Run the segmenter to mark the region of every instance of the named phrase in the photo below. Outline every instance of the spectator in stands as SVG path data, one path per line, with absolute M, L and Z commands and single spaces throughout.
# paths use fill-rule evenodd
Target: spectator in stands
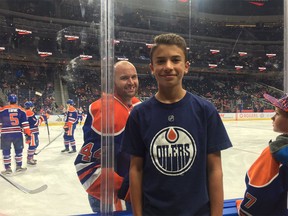
M 115 64 L 114 69 L 114 142 L 115 148 L 114 196 L 114 210 L 118 211 L 131 209 L 131 204 L 123 200 L 128 197 L 129 177 L 128 179 L 129 161 L 129 156 L 120 152 L 120 144 L 127 119 L 132 108 L 141 101 L 135 97 L 137 92 L 139 83 L 136 69 L 134 65 L 127 61 L 120 61 Z M 101 166 L 101 150 L 101 113 L 105 113 L 101 109 L 103 100 L 99 99 L 89 106 L 89 110 L 87 113 L 85 122 L 83 126 L 84 138 L 84 143 L 75 161 L 76 168 L 79 179 L 87 192 L 91 208 L 95 212 L 100 212 Z
M 236 102 L 237 104 L 237 108 L 239 113 L 240 112 L 241 113 L 243 109 L 243 102 L 241 98 L 238 98 Z

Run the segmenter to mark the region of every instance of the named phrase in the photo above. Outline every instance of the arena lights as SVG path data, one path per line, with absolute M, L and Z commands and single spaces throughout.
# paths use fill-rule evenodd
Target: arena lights
M 236 70 L 240 70 L 244 67 L 242 66 L 236 65 L 235 68 Z
M 52 52 L 42 52 L 38 51 L 38 55 L 42 57 L 45 57 L 53 55 L 52 54 Z
M 0 47 L 0 52 L 5 50 L 5 47 Z
M 247 52 L 239 52 L 237 53 L 241 56 L 243 56 L 247 55 Z
M 254 5 L 260 7 L 264 6 L 265 2 L 266 1 L 249 1 L 249 3 Z
M 258 69 L 261 73 L 262 72 L 266 70 L 266 67 L 258 67 Z
M 147 43 L 145 44 L 147 48 L 151 48 L 156 44 L 151 44 Z
M 128 61 L 129 59 L 125 57 L 117 57 L 117 60 L 122 61 Z
M 32 31 L 20 29 L 16 28 L 15 30 L 19 35 L 23 35 L 32 34 Z
M 265 55 L 269 58 L 275 57 L 276 55 L 277 54 L 268 53 Z
M 79 36 L 69 35 L 64 35 L 65 38 L 69 41 L 74 41 L 79 39 Z
M 119 44 L 121 42 L 118 40 L 114 40 L 113 43 L 115 44 Z
M 211 54 L 216 54 L 220 52 L 220 50 L 212 49 L 210 49 Z
M 81 55 L 79 56 L 81 60 L 87 60 L 92 59 L 92 56 L 90 55 Z
M 36 95 L 41 97 L 42 95 L 43 94 L 37 91 L 35 91 L 35 95 Z
M 209 64 L 209 68 L 215 68 L 219 66 L 216 64 Z

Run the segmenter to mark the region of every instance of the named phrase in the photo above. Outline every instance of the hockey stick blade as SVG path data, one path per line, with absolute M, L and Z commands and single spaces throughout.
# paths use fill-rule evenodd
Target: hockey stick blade
M 59 137 L 64 133 L 62 132 L 58 135 L 47 144 L 40 149 L 39 151 L 34 153 L 36 155 L 37 155 L 48 146 L 52 143 Z
M 8 182 L 19 190 L 25 193 L 30 194 L 34 194 L 39 193 L 47 189 L 49 187 L 45 184 L 38 188 L 34 189 L 30 190 L 32 189 L 28 189 L 10 180 L 3 175 L 1 173 L 0 176 Z

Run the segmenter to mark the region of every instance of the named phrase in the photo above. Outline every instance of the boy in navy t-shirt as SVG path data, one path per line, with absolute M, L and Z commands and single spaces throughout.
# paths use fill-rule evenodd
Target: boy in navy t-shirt
M 182 82 L 184 75 L 188 73 L 189 65 L 185 40 L 181 36 L 174 34 L 164 34 L 156 37 L 151 52 L 151 60 L 150 69 L 158 84 L 158 92 L 151 98 L 145 101 L 133 109 L 128 119 L 124 133 L 123 142 L 123 150 L 131 155 L 130 172 L 130 193 L 134 216 L 143 215 L 222 215 L 223 207 L 223 188 L 221 158 L 220 151 L 232 146 L 229 138 L 217 111 L 213 104 L 183 89 Z

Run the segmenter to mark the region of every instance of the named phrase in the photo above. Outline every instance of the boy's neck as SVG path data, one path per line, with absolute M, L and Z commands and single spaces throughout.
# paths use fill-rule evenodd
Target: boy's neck
M 163 103 L 169 104 L 178 102 L 179 101 L 185 96 L 186 92 L 186 90 L 182 88 L 178 91 L 173 91 L 170 89 L 166 90 L 168 91 L 158 90 L 159 91 L 155 94 L 155 98 L 159 101 Z

